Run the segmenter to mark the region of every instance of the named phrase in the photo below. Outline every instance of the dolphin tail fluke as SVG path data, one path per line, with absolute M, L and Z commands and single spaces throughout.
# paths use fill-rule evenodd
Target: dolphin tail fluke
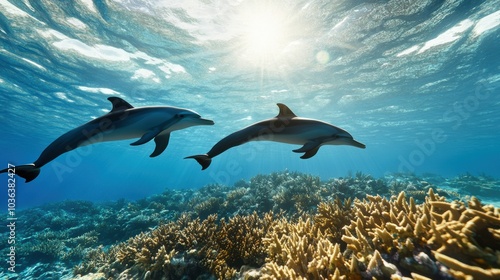
M 33 180 L 38 176 L 40 172 L 40 168 L 34 166 L 36 165 L 33 164 L 26 164 L 28 165 L 23 165 L 17 166 L 14 168 L 9 168 L 11 169 L 15 169 L 13 173 L 23 178 L 28 182 L 32 181 Z M 0 173 L 4 173 L 8 172 L 9 169 L 2 169 L 4 170 L 0 170 Z
M 194 159 L 202 166 L 202 170 L 204 170 L 209 167 L 209 166 L 211 163 L 211 158 L 206 154 L 202 155 L 197 155 L 185 157 L 185 159 L 189 159 L 190 158 Z

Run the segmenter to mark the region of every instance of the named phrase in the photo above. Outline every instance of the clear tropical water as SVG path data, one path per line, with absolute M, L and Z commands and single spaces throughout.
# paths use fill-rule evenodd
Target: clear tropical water
M 135 106 L 166 105 L 188 108 L 215 122 L 215 126 L 199 126 L 173 132 L 167 150 L 157 158 L 149 158 L 155 143 L 131 147 L 132 140 L 102 143 L 65 154 L 53 161 L 67 168 L 58 171 L 51 162 L 45 166 L 37 179 L 27 184 L 20 177 L 16 181 L 18 207 L 27 207 L 53 201 L 80 199 L 98 201 L 141 198 L 171 188 L 191 188 L 213 183 L 229 184 L 259 174 L 288 169 L 321 176 L 326 179 L 359 171 L 378 177 L 395 172 L 435 173 L 444 176 L 453 176 L 468 172 L 499 177 L 500 71 L 500 1 L 222 1 L 89 1 L 28 1 L 0 0 L 0 144 L 2 165 L 31 163 L 55 139 L 64 133 L 109 111 L 111 104 L 105 99 L 117 95 Z M 278 102 L 286 104 L 299 116 L 323 120 L 345 129 L 368 147 L 363 150 L 348 146 L 324 146 L 312 159 L 304 160 L 291 151 L 298 146 L 269 142 L 253 142 L 230 150 L 215 158 L 208 170 L 202 171 L 197 163 L 183 157 L 206 152 L 221 138 L 254 122 L 276 116 Z M 8 193 L 1 192 L 2 202 Z

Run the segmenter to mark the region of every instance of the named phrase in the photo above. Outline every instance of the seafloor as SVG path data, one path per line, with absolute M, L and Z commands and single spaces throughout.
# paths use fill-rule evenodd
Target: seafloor
M 16 231 L 16 274 L 7 273 L 6 269 L 0 272 L 1 279 L 275 279 L 500 279 L 500 211 L 497 203 L 500 181 L 484 175 L 476 176 L 468 174 L 449 179 L 429 174 L 420 175 L 396 174 L 377 179 L 361 173 L 322 182 L 317 176 L 285 171 L 266 175 L 259 175 L 248 181 L 239 181 L 232 186 L 208 185 L 200 189 L 168 190 L 161 194 L 136 201 L 119 201 L 101 204 L 84 201 L 64 201 L 18 212 Z M 4 241 L 0 252 L 5 256 L 10 252 Z M 2 233 L 2 240 L 7 240 L 9 233 Z

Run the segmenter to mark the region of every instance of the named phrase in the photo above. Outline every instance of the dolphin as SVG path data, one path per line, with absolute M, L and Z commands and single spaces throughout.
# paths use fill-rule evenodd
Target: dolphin
M 136 141 L 130 144 L 134 146 L 144 144 L 154 139 L 156 146 L 150 157 L 155 157 L 161 154 L 166 148 L 169 142 L 170 134 L 173 131 L 178 130 L 197 125 L 213 125 L 214 121 L 201 118 L 199 114 L 191 110 L 174 107 L 162 106 L 139 107 L 135 108 L 124 100 L 118 97 L 109 97 L 108 99 L 112 104 L 112 110 L 108 113 L 67 132 L 51 143 L 41 154 L 37 160 L 30 164 L 15 166 L 15 173 L 25 179 L 29 182 L 35 179 L 40 173 L 40 168 L 61 155 L 65 153 L 80 147 L 93 144 L 100 142 L 140 138 Z M 0 173 L 7 172 L 8 169 L 2 169 Z
M 314 156 L 322 145 L 349 145 L 364 149 L 365 145 L 357 141 L 346 131 L 340 128 L 319 120 L 298 117 L 284 104 L 278 102 L 279 113 L 276 117 L 258 122 L 231 134 L 227 136 L 214 145 L 207 154 L 189 156 L 184 159 L 193 158 L 202 166 L 202 170 L 206 169 L 211 163 L 211 159 L 229 149 L 251 141 L 271 141 L 292 144 L 304 145 L 300 148 L 292 151 L 298 153 L 305 153 L 299 158 L 306 159 Z

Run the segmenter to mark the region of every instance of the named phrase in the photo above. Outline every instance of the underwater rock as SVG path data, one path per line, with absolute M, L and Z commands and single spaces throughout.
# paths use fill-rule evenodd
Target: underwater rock
M 421 275 L 432 277 L 438 273 L 438 266 L 425 252 L 420 252 L 416 255 L 403 258 L 399 263 L 399 265 L 409 271 L 415 272 Z
M 238 271 L 239 276 L 237 277 L 238 279 L 247 280 L 257 280 L 261 278 L 261 268 L 254 268 L 250 266 L 244 265 L 242 266 L 241 267 L 239 273 Z
M 82 276 L 77 276 L 74 278 L 72 279 L 79 280 L 105 280 L 107 279 L 103 273 L 92 273 Z

